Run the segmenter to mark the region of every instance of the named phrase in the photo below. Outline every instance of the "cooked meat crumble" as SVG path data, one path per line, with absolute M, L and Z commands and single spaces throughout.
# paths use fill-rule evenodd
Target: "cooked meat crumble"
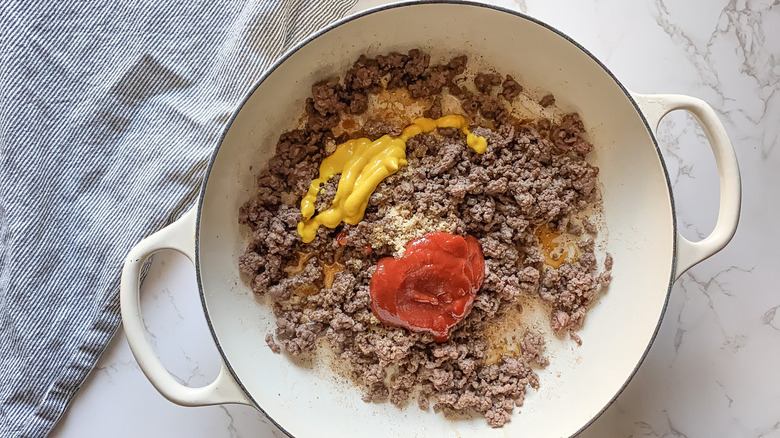
M 599 202 L 598 169 L 584 159 L 593 148 L 576 113 L 557 118 L 518 119 L 512 115 L 512 103 L 524 90 L 510 75 L 479 71 L 469 83 L 465 55 L 434 65 L 429 55 L 415 48 L 406 54 L 392 53 L 374 58 L 361 56 L 340 80 L 334 77 L 313 85 L 303 126 L 280 135 L 275 155 L 258 177 L 255 195 L 240 210 L 239 220 L 251 233 L 249 247 L 240 260 L 240 270 L 255 293 L 267 296 L 277 318 L 275 334 L 265 338 L 272 351 L 298 355 L 329 347 L 349 367 L 350 376 L 364 388 L 365 402 L 389 401 L 401 407 L 414 398 L 421 409 L 482 414 L 490 426 L 499 427 L 510 420 L 514 407 L 523 405 L 527 387 L 538 388 L 540 383 L 534 368 L 544 368 L 553 358 L 545 357 L 545 338 L 530 329 L 516 339 L 517 348 L 491 360 L 487 353 L 494 347 L 485 328 L 503 320 L 510 309 L 518 309 L 521 298 L 540 300 L 550 308 L 550 328 L 561 336 L 569 332 L 574 340 L 589 307 L 611 279 L 612 257 L 607 254 L 599 271 L 594 240 L 597 230 L 590 221 L 575 219 Z M 480 241 L 485 261 L 485 280 L 467 317 L 457 325 L 446 342 L 436 343 L 431 335 L 383 325 L 371 311 L 370 280 L 381 257 L 402 256 L 407 243 L 432 231 L 474 236 Z M 295 228 L 302 218 L 299 203 L 318 172 L 320 163 L 340 142 L 361 136 L 374 140 L 384 134 L 398 135 L 403 127 L 376 108 L 377 95 L 400 91 L 407 101 L 419 103 L 420 115 L 436 118 L 447 114 L 445 101 L 457 99 L 462 113 L 472 121 L 472 132 L 488 140 L 485 154 L 473 152 L 458 129 L 439 129 L 407 140 L 407 165 L 381 182 L 370 198 L 364 218 L 356 226 L 343 224 L 334 229 L 320 227 L 313 242 L 303 243 Z M 575 244 L 556 269 L 545 264 L 547 257 L 538 233 L 541 227 L 571 237 Z M 337 175 L 321 188 L 315 207 L 323 212 L 332 203 L 340 179 Z M 540 109 L 556 103 L 552 94 L 540 99 Z M 357 126 L 345 129 L 347 119 Z

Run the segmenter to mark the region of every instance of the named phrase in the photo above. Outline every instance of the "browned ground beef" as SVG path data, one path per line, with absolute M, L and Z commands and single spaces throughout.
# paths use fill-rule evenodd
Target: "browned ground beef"
M 543 107 L 548 107 L 555 104 L 555 99 L 553 95 L 551 94 L 547 94 L 540 100 L 539 104 Z
M 503 319 L 508 310 L 518 309 L 522 297 L 538 298 L 549 305 L 551 328 L 564 335 L 582 326 L 587 309 L 610 279 L 612 258 L 608 256 L 603 271 L 598 274 L 593 239 L 596 231 L 590 222 L 574 223 L 570 218 L 598 200 L 597 169 L 584 160 L 592 145 L 584 138 L 584 127 L 576 113 L 565 116 L 558 123 L 545 119 L 519 121 L 511 116 L 509 104 L 523 89 L 513 78 L 493 72 L 476 74 L 474 94 L 460 79 L 466 68 L 466 57 L 457 57 L 445 64 L 431 65 L 429 56 L 416 48 L 405 54 L 393 53 L 372 59 L 362 55 L 341 81 L 335 78 L 314 84 L 306 109 L 306 128 L 285 132 L 278 141 L 277 153 L 257 179 L 257 194 L 240 209 L 240 222 L 251 230 L 251 242 L 239 265 L 255 293 L 268 295 L 277 319 L 276 340 L 270 335 L 265 339 L 272 350 L 297 355 L 314 351 L 323 339 L 349 367 L 352 377 L 364 386 L 366 402 L 387 401 L 402 407 L 414 396 L 420 408 L 453 412 L 479 412 L 496 428 L 508 422 L 515 406 L 522 406 L 527 387 L 539 388 L 539 378 L 532 368 L 548 366 L 543 337 L 529 330 L 518 341 L 517 354 L 506 353 L 495 362 L 486 355 L 493 347 L 485 329 Z M 407 145 L 407 165 L 381 183 L 371 197 L 364 219 L 355 226 L 341 224 L 337 229 L 320 228 L 313 242 L 304 245 L 295 230 L 301 216 L 298 203 L 317 174 L 319 165 L 338 140 L 331 131 L 345 115 L 364 114 L 372 94 L 402 88 L 427 105 L 426 116 L 441 117 L 443 91 L 461 98 L 466 114 L 485 123 L 472 130 L 489 141 L 485 154 L 474 154 L 459 131 L 449 128 L 411 138 Z M 486 264 L 485 281 L 468 316 L 455 329 L 446 343 L 434 343 L 432 336 L 382 325 L 370 311 L 369 283 L 379 258 L 400 254 L 408 241 L 432 230 L 475 236 L 481 244 Z M 535 231 L 542 226 L 578 237 L 578 258 L 555 269 L 546 266 Z M 397 134 L 400 128 L 372 118 L 357 131 L 372 139 L 384 134 Z M 315 203 L 319 212 L 331 204 L 338 182 L 338 176 L 324 186 Z

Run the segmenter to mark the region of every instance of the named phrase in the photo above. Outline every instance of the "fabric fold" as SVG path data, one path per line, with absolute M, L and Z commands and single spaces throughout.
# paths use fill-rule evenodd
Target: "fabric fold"
M 120 323 L 118 298 L 121 264 L 129 249 L 141 239 L 176 219 L 178 213 L 193 205 L 208 160 L 231 113 L 263 71 L 296 42 L 347 13 L 356 0 L 266 0 L 197 2 L 147 1 L 129 3 L 113 0 L 98 2 L 71 0 L 54 5 L 49 2 L 7 2 L 0 12 L 0 99 L 0 369 L 0 437 L 42 437 L 48 434 L 92 368 Z

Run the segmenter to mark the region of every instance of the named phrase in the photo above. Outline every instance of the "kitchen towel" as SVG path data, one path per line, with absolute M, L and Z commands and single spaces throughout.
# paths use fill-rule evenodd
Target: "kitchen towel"
M 253 82 L 289 47 L 350 10 L 356 0 L 224 0 L 190 1 L 159 0 L 5 1 L 0 9 L 0 225 L 0 437 L 43 437 L 50 432 L 119 325 L 119 279 L 123 258 L 136 242 L 172 221 L 193 204 L 208 159 L 230 115 Z

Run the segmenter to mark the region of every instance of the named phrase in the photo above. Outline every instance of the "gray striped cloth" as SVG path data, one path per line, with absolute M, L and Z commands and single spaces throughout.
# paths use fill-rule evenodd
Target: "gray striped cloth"
M 119 325 L 119 280 L 123 257 L 138 240 L 167 224 L 193 204 L 207 160 L 229 116 L 253 82 L 286 49 L 305 36 L 346 13 L 356 0 L 251 0 L 165 1 L 78 0 L 38 2 L 6 0 L 0 8 L 0 164 L 0 437 L 45 437 L 67 406 Z

